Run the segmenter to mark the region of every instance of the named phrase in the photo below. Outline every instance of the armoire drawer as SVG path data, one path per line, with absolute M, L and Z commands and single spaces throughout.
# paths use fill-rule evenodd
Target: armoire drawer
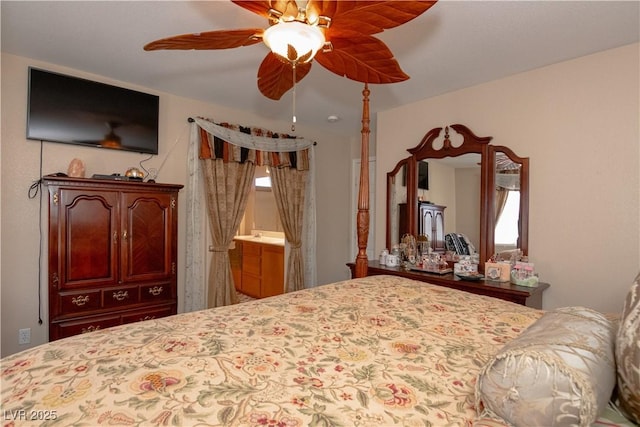
M 171 290 L 171 285 L 166 283 L 159 284 L 140 285 L 140 298 L 141 302 L 151 302 L 172 299 Z
M 82 320 L 61 322 L 52 324 L 50 333 L 52 340 L 63 338 L 79 334 L 91 332 L 104 329 L 121 324 L 121 316 L 117 314 L 113 315 L 96 317 Z
M 175 314 L 174 305 L 165 306 L 153 309 L 148 309 L 125 314 L 122 318 L 122 323 L 124 324 L 148 320 L 156 319 L 164 317 Z
M 61 312 L 62 315 L 69 314 L 76 314 L 96 310 L 101 308 L 101 290 L 84 290 L 77 292 L 60 294 Z
M 131 287 L 126 287 L 104 290 L 103 294 L 104 301 L 103 308 L 123 308 L 128 305 L 138 303 L 139 299 L 138 288 L 136 285 Z

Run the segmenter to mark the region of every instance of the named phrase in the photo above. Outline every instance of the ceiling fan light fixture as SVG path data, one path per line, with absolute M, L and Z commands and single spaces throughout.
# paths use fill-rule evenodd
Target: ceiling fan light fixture
M 106 137 L 100 142 L 100 146 L 104 148 L 121 148 L 122 146 L 120 137 L 114 133 L 110 133 L 104 136 Z
M 322 30 L 316 26 L 309 25 L 298 21 L 293 21 L 289 22 L 281 22 L 270 27 L 264 32 L 263 39 L 265 43 L 271 50 L 275 54 L 293 63 L 303 63 L 311 61 L 315 55 L 325 44 L 325 38 Z M 295 53 L 294 57 L 291 56 L 291 51 L 290 46 Z
M 105 134 L 103 140 L 99 142 L 100 147 L 109 148 L 122 148 L 121 137 L 115 133 L 115 129 L 119 127 L 122 124 L 112 121 L 110 121 L 105 123 L 109 130 L 108 134 Z

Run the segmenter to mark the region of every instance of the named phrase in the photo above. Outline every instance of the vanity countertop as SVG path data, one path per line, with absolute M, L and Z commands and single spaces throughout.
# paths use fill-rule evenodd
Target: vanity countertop
M 239 236 L 235 236 L 233 240 L 238 240 L 250 242 L 267 244 L 280 246 L 284 246 L 285 238 L 265 236 L 245 235 L 241 235 Z

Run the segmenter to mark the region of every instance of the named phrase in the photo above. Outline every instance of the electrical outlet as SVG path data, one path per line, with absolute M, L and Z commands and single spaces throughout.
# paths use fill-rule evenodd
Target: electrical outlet
M 21 344 L 29 344 L 30 342 L 31 329 L 29 328 L 19 329 L 18 339 L 18 343 Z

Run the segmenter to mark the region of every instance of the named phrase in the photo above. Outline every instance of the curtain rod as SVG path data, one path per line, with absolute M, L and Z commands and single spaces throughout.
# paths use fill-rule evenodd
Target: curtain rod
M 190 124 L 191 123 L 195 122 L 194 118 L 190 117 L 189 116 L 187 120 Z M 313 141 L 313 145 L 316 146 L 317 144 L 317 142 L 315 141 Z

